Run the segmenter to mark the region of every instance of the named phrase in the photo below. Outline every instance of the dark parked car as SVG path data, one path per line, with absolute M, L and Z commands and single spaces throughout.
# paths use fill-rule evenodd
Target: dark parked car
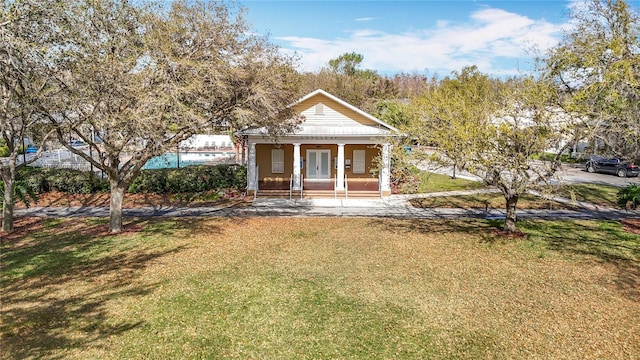
M 591 173 L 595 172 L 613 174 L 622 177 L 629 177 L 638 176 L 640 173 L 640 167 L 630 162 L 617 158 L 605 158 L 593 156 L 586 163 L 586 170 Z
M 73 147 L 81 147 L 87 145 L 86 143 L 81 140 L 71 140 L 69 144 Z

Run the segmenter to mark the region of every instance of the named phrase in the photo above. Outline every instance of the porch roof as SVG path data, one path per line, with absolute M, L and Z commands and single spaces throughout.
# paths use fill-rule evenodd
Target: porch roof
M 390 130 L 385 128 L 372 126 L 317 126 L 301 125 L 291 132 L 285 135 L 289 137 L 302 136 L 387 136 L 396 135 Z M 268 136 L 269 134 L 266 128 L 244 129 L 243 134 L 249 135 Z

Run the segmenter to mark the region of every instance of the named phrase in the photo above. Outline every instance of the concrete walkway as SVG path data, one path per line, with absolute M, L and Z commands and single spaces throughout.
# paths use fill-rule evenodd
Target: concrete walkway
M 487 192 L 492 190 L 473 190 L 440 193 L 405 195 L 395 195 L 379 199 L 293 199 L 257 198 L 250 207 L 148 207 L 123 209 L 124 216 L 131 217 L 187 217 L 206 216 L 243 217 L 274 216 L 311 217 L 383 217 L 433 219 L 474 218 L 495 219 L 503 219 L 505 215 L 503 209 L 478 209 L 434 208 L 422 209 L 411 206 L 408 199 L 457 195 L 464 195 Z M 628 211 L 606 208 L 600 208 L 592 204 L 584 203 L 579 204 L 573 203 L 579 206 L 581 210 L 537 210 L 519 209 L 516 215 L 520 218 L 555 219 L 610 219 L 640 218 L 640 211 Z M 32 207 L 27 209 L 16 209 L 16 216 L 67 217 L 107 217 L 110 209 L 103 207 Z M 553 198 L 557 201 L 563 199 Z

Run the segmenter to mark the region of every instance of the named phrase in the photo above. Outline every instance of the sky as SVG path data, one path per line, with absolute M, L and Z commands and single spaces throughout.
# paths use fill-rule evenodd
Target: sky
M 568 8 L 580 0 L 478 1 L 457 0 L 451 1 L 305 1 L 241 0 L 239 4 L 247 8 L 246 18 L 256 32 L 269 35 L 270 41 L 281 47 L 282 52 L 299 55 L 301 71 L 316 71 L 327 65 L 329 60 L 348 52 L 356 52 L 364 56 L 361 68 L 375 70 L 384 76 L 402 72 L 415 72 L 429 76 L 444 76 L 470 65 L 476 65 L 482 72 L 500 77 L 528 73 L 534 70 L 536 51 L 543 53 L 549 48 L 557 44 L 561 37 L 563 25 L 568 24 Z

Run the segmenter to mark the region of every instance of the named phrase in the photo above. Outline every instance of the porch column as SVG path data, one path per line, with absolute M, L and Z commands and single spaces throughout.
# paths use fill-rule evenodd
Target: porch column
M 294 143 L 293 158 L 293 190 L 300 190 L 301 186 L 301 169 L 300 165 L 301 161 L 300 150 L 300 143 Z
M 247 169 L 247 181 L 248 185 L 247 187 L 247 191 L 255 191 L 257 187 L 256 180 L 256 144 L 250 141 L 249 146 L 248 162 Z
M 344 159 L 345 161 L 344 152 L 344 145 L 346 144 L 337 144 L 338 148 L 337 157 L 337 170 L 336 189 L 339 190 L 343 190 L 345 189 L 344 178 L 345 173 L 344 172 Z
M 390 152 L 391 144 L 385 143 L 382 148 L 382 166 L 380 180 L 380 184 L 379 184 L 381 192 L 386 195 L 390 195 L 391 191 L 390 184 Z

